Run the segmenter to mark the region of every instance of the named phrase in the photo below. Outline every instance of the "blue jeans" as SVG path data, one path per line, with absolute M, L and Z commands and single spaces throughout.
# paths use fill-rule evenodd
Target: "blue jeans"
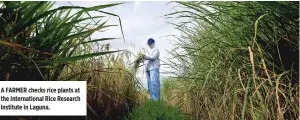
M 157 69 L 153 69 L 149 71 L 146 71 L 147 80 L 148 86 L 148 93 L 149 93 L 152 100 L 160 100 L 160 81 L 159 68 L 155 68 Z

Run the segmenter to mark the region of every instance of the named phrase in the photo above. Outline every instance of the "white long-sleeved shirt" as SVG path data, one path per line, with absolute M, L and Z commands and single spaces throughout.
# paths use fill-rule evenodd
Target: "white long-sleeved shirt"
M 159 56 L 160 54 L 159 49 L 158 49 L 154 47 L 154 49 L 153 47 L 150 51 L 150 54 L 147 56 L 146 54 L 144 58 L 145 60 L 146 65 L 145 70 L 147 71 L 161 67 L 160 66 L 160 61 Z

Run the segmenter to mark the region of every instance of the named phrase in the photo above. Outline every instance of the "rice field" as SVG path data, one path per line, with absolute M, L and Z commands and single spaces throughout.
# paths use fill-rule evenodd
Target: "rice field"
M 55 117 L 21 116 L 1 117 L 1 119 L 14 120 L 89 120 L 110 119 L 157 120 L 174 119 L 179 120 L 188 119 L 203 120 L 228 119 L 232 120 L 236 119 L 247 120 L 277 119 L 281 120 L 290 119 L 299 119 L 299 2 L 278 1 L 274 2 L 218 2 L 208 1 L 176 2 L 179 8 L 185 8 L 165 15 L 165 19 L 184 19 L 184 22 L 173 22 L 174 28 L 181 32 L 181 36 L 176 36 L 175 45 L 176 49 L 169 52 L 172 56 L 168 64 L 174 72 L 173 77 L 165 77 L 162 81 L 162 100 L 157 102 L 149 100 L 148 92 L 141 85 L 140 80 L 136 76 L 136 72 L 142 61 L 138 57 L 133 66 L 128 66 L 124 59 L 128 59 L 129 51 L 110 51 L 110 46 L 100 42 L 119 39 L 120 38 L 102 38 L 92 39 L 91 34 L 117 25 L 122 32 L 122 18 L 113 13 L 105 12 L 106 8 L 122 5 L 122 3 L 96 5 L 92 7 L 68 6 L 54 7 L 55 2 L 0 1 L 0 81 L 16 81 L 20 80 L 29 81 L 87 81 L 88 92 L 87 97 L 88 115 L 84 117 Z M 118 23 L 112 26 L 106 22 L 105 17 L 115 17 L 119 19 Z M 90 16 L 90 11 L 99 12 L 99 16 Z

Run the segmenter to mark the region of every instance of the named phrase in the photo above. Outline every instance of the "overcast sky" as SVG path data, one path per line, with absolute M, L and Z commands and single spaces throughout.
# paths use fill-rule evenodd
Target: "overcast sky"
M 152 38 L 155 40 L 157 49 L 160 49 L 160 60 L 165 61 L 168 54 L 166 50 L 171 50 L 174 48 L 170 42 L 175 39 L 172 37 L 164 37 L 170 35 L 179 35 L 180 33 L 174 29 L 172 25 L 167 23 L 165 23 L 171 19 L 166 19 L 163 15 L 174 12 L 173 8 L 179 4 L 160 1 L 145 2 L 141 1 L 137 1 L 135 2 L 127 2 L 127 3 L 106 9 L 104 10 L 118 15 L 122 18 L 121 19 L 122 25 L 126 42 L 122 39 L 104 42 L 103 44 L 107 43 L 111 44 L 111 47 L 117 49 L 126 49 L 132 52 L 137 54 L 142 48 L 148 48 L 146 43 L 148 38 Z M 92 38 L 111 37 L 118 38 L 122 38 L 120 27 L 111 27 L 108 31 L 104 32 L 97 32 L 91 36 Z M 115 3 L 115 1 L 110 2 L 102 1 L 81 1 L 70 1 L 75 6 L 85 6 L 85 7 L 98 5 L 102 4 Z M 144 87 L 147 88 L 147 81 L 143 72 L 142 67 L 138 72 L 138 77 L 141 78 Z M 119 25 L 118 18 L 114 17 L 110 17 L 108 23 L 109 24 L 114 24 Z M 70 2 L 58 1 L 54 4 L 58 7 L 59 6 L 63 6 L 70 5 Z M 170 70 L 162 65 L 161 72 L 168 71 Z M 98 12 L 93 12 L 91 16 L 97 16 Z M 162 78 L 166 74 L 161 74 Z

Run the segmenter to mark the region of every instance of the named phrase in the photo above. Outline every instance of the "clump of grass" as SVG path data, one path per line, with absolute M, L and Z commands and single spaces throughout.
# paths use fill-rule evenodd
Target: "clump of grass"
M 184 114 L 179 111 L 179 109 L 173 107 L 162 101 L 157 101 L 147 100 L 144 105 L 139 106 L 134 109 L 133 113 L 130 114 L 128 119 L 131 120 L 185 120 L 188 118 Z
M 136 78 L 133 72 L 130 67 L 127 67 L 124 60 L 126 56 L 126 52 L 118 52 L 120 53 L 111 54 L 88 59 L 87 60 L 76 63 L 78 65 L 71 66 L 64 70 L 61 79 L 70 79 L 69 74 L 77 75 L 70 78 L 73 80 L 86 80 L 88 87 L 87 100 L 91 107 L 99 117 L 99 119 L 121 119 L 125 116 L 127 116 L 132 109 L 137 103 L 139 99 L 139 88 L 140 90 L 139 82 Z M 103 48 L 107 45 L 99 45 L 98 49 L 93 49 L 96 51 L 100 51 L 104 52 L 108 50 Z
M 26 80 L 32 81 L 37 80 L 48 80 L 53 81 L 58 80 L 61 72 L 67 65 L 71 65 L 76 61 L 112 53 L 117 51 L 101 52 L 91 52 L 92 46 L 96 43 L 105 40 L 112 40 L 115 38 L 105 38 L 91 39 L 90 37 L 94 32 L 113 26 L 105 24 L 107 23 L 101 19 L 107 15 L 115 15 L 98 10 L 118 5 L 118 4 L 99 5 L 91 7 L 65 6 L 54 8 L 53 6 L 55 2 L 37 2 L 19 1 L 13 2 L 7 1 L 3 1 L 1 5 L 0 19 L 0 57 L 1 62 L 0 65 L 0 80 L 7 80 L 11 81 Z M 105 16 L 89 16 L 89 11 L 96 11 Z M 69 14 L 75 9 L 79 11 L 73 14 Z
M 188 94 L 185 92 L 183 91 L 187 91 L 188 88 L 185 86 L 188 86 L 189 82 L 185 81 L 181 79 L 178 79 L 170 77 L 169 78 L 165 78 L 161 81 L 163 82 L 162 85 L 161 92 L 162 100 L 169 104 L 169 105 L 174 106 L 180 106 L 179 109 L 186 112 L 186 113 L 190 113 L 190 109 L 191 111 L 189 104 L 191 104 L 188 98 Z
M 170 66 L 178 71 L 175 79 L 184 80 L 188 84 L 181 84 L 182 88 L 178 88 L 177 99 L 188 99 L 179 103 L 181 108 L 190 108 L 190 110 L 185 112 L 193 115 L 195 119 L 297 119 L 299 115 L 299 86 L 298 88 L 299 78 L 299 47 L 298 43 L 299 39 L 299 2 L 177 2 L 187 10 L 169 14 L 169 15 L 179 19 L 188 17 L 190 21 L 185 21 L 181 23 L 175 23 L 174 26 L 182 32 L 182 36 L 177 39 L 177 48 L 182 48 L 170 52 L 178 62 Z
M 116 25 L 109 25 L 102 19 L 108 16 L 119 16 L 101 10 L 118 5 L 121 3 L 101 5 L 97 5 L 92 7 L 69 6 L 53 7 L 56 2 L 49 2 L 9 1 L 0 1 L 0 63 L 0 80 L 13 81 L 17 81 L 21 80 L 28 81 L 39 81 L 43 80 L 47 81 L 70 80 L 87 80 L 89 83 L 88 98 L 88 102 L 93 109 L 98 108 L 96 111 L 100 117 L 104 118 L 112 114 L 112 111 L 118 111 L 114 117 L 120 117 L 120 114 L 126 113 L 135 100 L 135 81 L 132 73 L 127 72 L 121 57 L 117 58 L 113 58 L 112 54 L 121 51 L 116 51 L 102 50 L 95 48 L 101 41 L 108 40 L 113 40 L 116 38 L 102 38 L 92 39 L 91 35 L 97 31 L 101 31 L 105 28 L 111 27 Z M 23 119 L 66 119 L 58 117 L 47 118 L 41 117 L 20 117 Z M 99 16 L 91 16 L 89 12 L 94 11 L 99 12 Z M 86 118 L 94 119 L 88 115 Z M 74 119 L 77 117 L 68 117 Z M 91 109 L 87 109 L 89 113 Z

